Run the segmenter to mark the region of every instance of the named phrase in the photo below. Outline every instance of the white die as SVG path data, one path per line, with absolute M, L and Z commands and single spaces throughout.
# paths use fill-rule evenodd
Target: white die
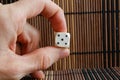
M 69 48 L 70 46 L 70 33 L 62 32 L 57 32 L 55 38 L 55 42 L 56 46 L 60 47 Z

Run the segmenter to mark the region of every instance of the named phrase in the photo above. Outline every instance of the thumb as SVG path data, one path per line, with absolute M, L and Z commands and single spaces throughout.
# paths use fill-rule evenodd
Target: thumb
M 58 59 L 66 57 L 69 55 L 69 49 L 65 49 L 52 47 L 44 47 L 46 48 L 41 48 L 34 51 L 28 54 L 26 54 L 22 56 L 24 59 L 24 64 L 25 62 L 28 66 L 29 64 L 28 68 L 25 69 L 28 69 L 24 72 L 28 74 L 33 72 L 45 69 L 49 68 L 52 64 L 58 60 Z

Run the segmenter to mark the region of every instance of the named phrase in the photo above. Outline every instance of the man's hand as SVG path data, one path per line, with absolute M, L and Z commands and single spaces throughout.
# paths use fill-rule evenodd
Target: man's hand
M 63 58 L 69 55 L 69 51 L 68 49 L 64 49 L 53 47 L 51 46 L 42 48 L 38 48 L 39 38 L 40 35 L 39 34 L 37 30 L 33 28 L 30 24 L 26 22 L 26 20 L 33 17 L 39 15 L 37 14 L 41 14 L 47 18 L 51 23 L 54 30 L 55 31 L 63 32 L 67 32 L 66 24 L 64 16 L 63 10 L 50 0 L 18 0 L 20 1 L 10 4 L 4 5 L 0 5 L 0 43 L 1 41 L 0 48 L 0 65 L 1 63 L 0 70 L 0 80 L 18 80 L 22 78 L 24 76 L 28 74 L 32 73 L 33 76 L 37 78 L 43 78 L 44 76 L 43 72 L 42 71 L 43 69 L 47 69 L 49 67 L 60 58 Z M 16 42 L 20 42 L 22 45 L 22 54 L 20 55 L 19 56 L 16 52 Z M 45 36 L 40 36 L 43 37 Z

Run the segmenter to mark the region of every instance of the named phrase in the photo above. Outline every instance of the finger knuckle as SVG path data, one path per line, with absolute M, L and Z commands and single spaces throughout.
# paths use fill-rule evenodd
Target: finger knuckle
M 50 64 L 50 60 L 49 56 L 45 55 L 43 55 L 41 62 L 41 68 L 43 69 L 47 69 L 48 68 Z

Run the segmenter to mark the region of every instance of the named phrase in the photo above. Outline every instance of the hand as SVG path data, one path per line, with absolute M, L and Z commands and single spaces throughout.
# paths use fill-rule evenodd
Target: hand
M 0 5 L 0 43 L 1 41 L 0 50 L 0 80 L 18 80 L 25 76 L 26 75 L 32 73 L 33 76 L 37 78 L 43 78 L 44 76 L 43 72 L 42 71 L 43 69 L 47 69 L 49 67 L 60 58 L 63 58 L 69 55 L 69 51 L 68 49 L 64 49 L 58 48 L 51 46 L 42 48 L 38 48 L 39 36 L 39 34 L 37 30 L 35 29 L 28 23 L 25 21 L 28 19 L 39 14 L 41 14 L 47 18 L 51 23 L 54 30 L 54 31 L 65 32 L 67 31 L 66 24 L 64 16 L 63 10 L 56 5 L 56 4 L 49 0 L 18 0 L 20 1 L 10 4 L 4 5 Z M 16 42 L 20 42 L 22 45 L 22 55 L 18 55 L 16 52 Z

